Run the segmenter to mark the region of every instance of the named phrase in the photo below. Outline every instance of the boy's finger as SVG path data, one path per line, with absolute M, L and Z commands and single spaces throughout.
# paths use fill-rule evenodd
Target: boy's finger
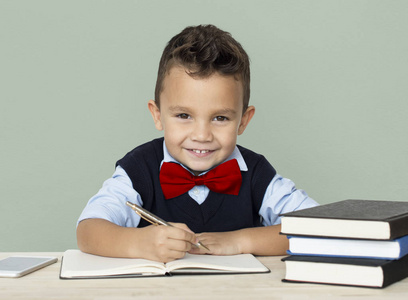
M 183 253 L 190 251 L 193 247 L 191 243 L 187 241 L 173 239 L 169 239 L 167 245 L 167 247 L 173 251 L 181 252 L 185 252 Z
M 168 237 L 170 239 L 178 240 L 186 242 L 193 244 L 197 244 L 197 239 L 194 233 L 190 230 L 188 231 L 183 228 L 183 226 L 179 227 L 180 226 L 176 226 L 172 227 L 166 227 Z M 183 225 L 185 224 L 180 224 L 174 223 L 172 224 L 179 225 Z

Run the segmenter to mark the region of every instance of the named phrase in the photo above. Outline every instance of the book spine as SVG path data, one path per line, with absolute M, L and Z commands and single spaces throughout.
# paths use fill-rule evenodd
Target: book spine
M 406 214 L 393 219 L 392 218 L 389 222 L 390 230 L 390 239 L 395 239 L 403 236 L 408 235 L 408 214 Z
M 402 238 L 398 239 L 398 241 L 400 249 L 400 254 L 399 252 L 400 258 L 404 256 L 408 255 L 408 235 Z
M 384 278 L 383 285 L 382 287 L 385 287 L 393 283 L 408 277 L 408 256 L 404 256 L 404 257 L 398 260 L 391 261 L 386 264 L 382 266 Z

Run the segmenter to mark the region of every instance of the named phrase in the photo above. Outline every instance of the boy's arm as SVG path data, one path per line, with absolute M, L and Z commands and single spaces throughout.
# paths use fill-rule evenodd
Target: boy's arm
M 225 232 L 217 232 L 197 234 L 198 239 L 211 250 L 211 254 L 220 255 L 231 255 L 245 253 L 251 253 L 255 255 L 285 255 L 288 248 L 288 240 L 286 236 L 280 234 L 281 225 L 275 225 L 271 226 L 248 228 L 235 231 Z M 192 248 L 191 253 L 199 253 L 201 252 L 197 249 Z
M 194 234 L 184 224 L 172 223 L 175 227 L 159 226 L 149 226 L 141 228 L 126 227 L 122 227 L 103 219 L 86 219 L 79 223 L 77 229 L 77 240 L 79 249 L 84 252 L 103 256 L 116 257 L 120 257 L 143 258 L 162 262 L 166 262 L 184 257 L 185 253 L 191 249 L 192 244 L 197 242 Z

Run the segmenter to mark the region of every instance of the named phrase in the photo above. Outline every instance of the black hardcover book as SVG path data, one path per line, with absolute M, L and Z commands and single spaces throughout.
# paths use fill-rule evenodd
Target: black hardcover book
M 347 238 L 389 240 L 397 238 L 408 234 L 408 202 L 398 201 L 362 200 L 345 200 L 328 204 L 287 213 L 282 215 L 282 224 L 281 234 L 296 235 L 317 236 Z
M 362 259 L 355 258 L 335 257 L 305 256 L 289 256 L 282 259 L 286 265 L 286 277 L 282 280 L 286 282 L 309 283 L 316 283 L 327 284 L 344 285 L 379 288 L 383 288 L 391 284 L 408 277 L 408 256 L 405 256 L 398 260 Z

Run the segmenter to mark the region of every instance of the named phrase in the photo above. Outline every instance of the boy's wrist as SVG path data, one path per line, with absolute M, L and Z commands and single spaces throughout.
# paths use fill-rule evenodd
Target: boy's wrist
M 280 229 L 280 225 L 270 226 L 249 228 L 245 228 L 236 232 L 239 233 L 238 246 L 240 253 L 250 253 L 256 255 L 285 255 L 286 251 L 288 247 L 288 242 L 286 236 L 279 235 Z
M 236 230 L 237 238 L 236 236 L 237 241 L 237 245 L 239 253 L 242 254 L 253 253 L 253 245 L 251 237 L 251 230 L 247 229 L 242 229 L 237 231 Z

